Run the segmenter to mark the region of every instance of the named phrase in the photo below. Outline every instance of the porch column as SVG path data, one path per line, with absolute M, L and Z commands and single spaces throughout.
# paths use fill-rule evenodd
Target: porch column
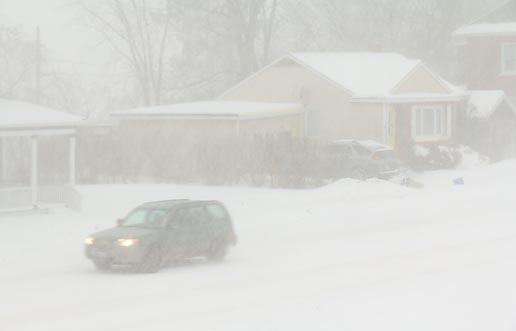
M 74 186 L 76 185 L 76 137 L 74 136 L 70 136 L 69 139 L 69 185 L 73 187 Z
M 38 142 L 37 137 L 33 136 L 29 139 L 31 139 L 31 150 L 30 154 L 31 174 L 31 202 L 33 207 L 37 207 L 38 197 Z
M 240 135 L 240 121 L 238 118 L 236 121 L 236 136 L 239 137 Z
M 388 133 L 389 129 L 389 125 L 388 112 L 387 107 L 385 103 L 383 103 L 382 106 L 382 122 L 383 128 L 382 132 L 383 138 L 383 143 L 388 144 L 388 139 L 389 137 Z
M 0 139 L 0 184 L 7 179 L 6 172 L 6 153 L 5 149 L 4 140 L 1 136 Z
M 309 112 L 308 107 L 305 107 L 304 116 L 304 127 L 303 125 L 304 131 L 304 138 L 308 138 L 309 136 L 309 116 Z

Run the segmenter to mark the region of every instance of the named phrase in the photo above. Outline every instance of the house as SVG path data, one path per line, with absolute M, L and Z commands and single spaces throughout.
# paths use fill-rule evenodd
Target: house
M 79 198 L 73 188 L 75 184 L 75 173 L 76 137 L 77 129 L 83 122 L 82 118 L 43 107 L 23 102 L 0 99 L 0 209 L 26 208 L 37 207 L 39 203 L 63 203 L 73 208 L 78 208 Z M 56 183 L 44 186 L 40 184 L 40 174 L 41 168 L 38 162 L 41 158 L 40 143 L 50 137 L 58 137 L 68 143 L 68 160 L 67 165 L 68 171 L 66 183 Z M 19 166 L 20 159 L 29 159 L 27 173 L 21 177 L 27 177 L 28 182 L 12 182 L 12 173 L 25 169 Z M 14 155 L 13 151 L 20 152 L 25 152 L 25 155 Z M 19 148 L 23 145 L 27 148 Z
M 466 113 L 467 117 L 464 122 L 464 135 L 463 140 L 467 142 L 472 148 L 496 162 L 516 157 L 516 109 L 513 104 L 508 98 L 502 90 L 487 90 L 485 91 L 470 91 Z
M 300 161 L 304 156 L 311 160 L 330 142 L 343 139 L 374 140 L 393 146 L 405 160 L 410 160 L 415 154 L 414 145 L 440 146 L 453 143 L 456 136 L 457 118 L 466 97 L 463 91 L 438 76 L 419 60 L 412 60 L 395 53 L 358 53 L 297 53 L 284 56 L 228 90 L 215 101 L 198 102 L 133 109 L 113 112 L 110 116 L 118 122 L 117 129 L 121 142 L 118 151 L 124 151 L 119 159 L 128 178 L 141 178 L 147 176 L 166 180 L 205 177 L 237 177 L 234 173 L 251 173 L 259 177 L 266 173 L 275 179 L 279 173 L 292 173 L 294 168 L 310 168 L 308 161 Z
M 469 25 L 464 26 L 453 32 L 453 37 L 457 46 L 458 79 L 465 84 L 468 89 L 475 90 L 503 90 L 511 98 L 516 97 L 516 0 L 507 2 L 484 15 Z
M 453 32 L 453 37 L 457 46 L 458 79 L 467 89 L 471 90 L 464 122 L 463 142 L 476 149 L 494 161 L 498 161 L 516 157 L 516 131 L 514 102 L 516 102 L 516 0 L 512 0 L 504 3 L 468 25 L 462 27 Z
M 444 144 L 453 140 L 456 125 L 457 113 L 465 96 L 461 90 L 446 81 L 433 72 L 422 61 L 409 59 L 401 55 L 392 53 L 297 53 L 284 56 L 229 90 L 220 97 L 220 101 L 235 102 L 301 103 L 306 111 L 306 137 L 324 142 L 328 142 L 341 139 L 371 139 L 388 144 L 407 154 L 411 153 L 414 144 Z

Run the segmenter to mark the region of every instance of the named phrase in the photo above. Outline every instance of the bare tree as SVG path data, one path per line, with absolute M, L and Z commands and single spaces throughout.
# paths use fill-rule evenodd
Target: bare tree
M 35 54 L 35 47 L 21 32 L 14 28 L 0 25 L 0 72 L 3 72 L 0 76 L 0 97 L 5 98 L 16 98 L 28 99 L 32 93 L 33 89 L 33 78 Z
M 390 0 L 318 0 L 316 10 L 319 9 L 321 21 L 327 24 L 321 28 L 324 32 L 318 35 L 324 41 L 320 48 L 333 50 L 384 51 L 398 52 L 410 57 L 420 58 L 449 73 L 453 62 L 453 47 L 451 33 L 461 25 L 470 23 L 473 18 L 498 4 L 500 0 L 412 0 L 408 1 Z
M 187 8 L 191 18 L 202 28 L 209 33 L 212 40 L 229 50 L 228 56 L 232 58 L 236 79 L 241 79 L 270 61 L 272 42 L 276 32 L 279 4 L 277 0 L 206 0 L 200 4 L 194 0 Z
M 276 16 L 278 4 L 276 0 L 225 0 L 225 14 L 228 19 L 226 29 L 233 41 L 238 53 L 238 57 L 240 65 L 239 78 L 245 77 L 270 61 L 270 57 L 271 45 L 275 30 L 276 24 Z M 261 43 L 261 50 L 258 48 Z
M 155 105 L 161 103 L 164 89 L 164 74 L 167 68 L 166 61 L 170 55 L 171 19 L 166 0 L 106 0 L 94 7 L 87 5 L 85 1 L 79 2 L 79 6 L 93 19 L 94 25 L 104 38 L 126 62 L 139 85 L 144 105 Z

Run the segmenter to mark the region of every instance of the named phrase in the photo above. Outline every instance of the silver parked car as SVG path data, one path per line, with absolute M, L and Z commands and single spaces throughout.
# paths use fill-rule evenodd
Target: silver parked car
M 374 177 L 384 179 L 388 179 L 398 175 L 402 167 L 402 163 L 396 154 L 393 148 L 371 140 L 339 140 L 331 143 L 328 149 L 330 161 L 330 172 L 333 178 L 353 178 L 361 180 Z

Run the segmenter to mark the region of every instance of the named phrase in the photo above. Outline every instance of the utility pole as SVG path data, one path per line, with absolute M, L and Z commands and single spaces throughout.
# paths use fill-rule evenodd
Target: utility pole
M 41 55 L 41 41 L 40 32 L 40 28 L 38 25 L 36 33 L 36 103 L 39 104 L 41 100 L 41 60 L 42 62 Z
M 0 137 L 0 189 L 4 186 L 4 182 L 6 179 L 5 173 L 6 165 L 6 156 L 4 142 L 2 137 Z

